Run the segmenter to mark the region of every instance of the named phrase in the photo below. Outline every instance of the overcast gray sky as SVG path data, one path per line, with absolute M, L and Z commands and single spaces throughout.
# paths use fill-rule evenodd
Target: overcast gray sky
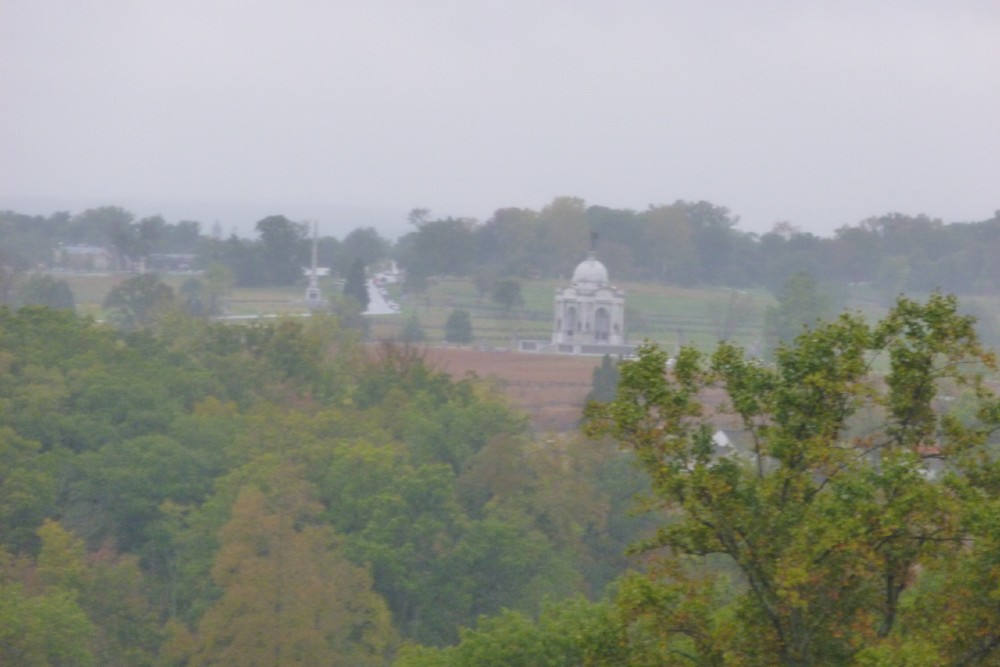
M 638 209 L 679 199 L 712 201 L 741 216 L 740 229 L 763 232 L 780 220 L 820 234 L 886 212 L 922 213 L 951 222 L 989 219 L 1000 206 L 1000 3 L 995 0 L 889 0 L 809 2 L 799 0 L 519 1 L 99 0 L 0 0 L 0 206 L 30 206 L 29 202 L 106 203 L 141 209 L 156 207 L 249 230 L 257 216 L 280 212 L 302 218 L 332 216 L 333 209 L 352 210 L 358 225 L 398 219 L 411 207 L 429 207 L 435 214 L 487 218 L 500 206 L 539 208 L 558 195 L 579 196 L 591 204 Z

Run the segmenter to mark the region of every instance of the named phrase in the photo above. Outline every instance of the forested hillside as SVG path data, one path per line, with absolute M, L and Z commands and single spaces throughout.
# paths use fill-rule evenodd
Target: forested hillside
M 523 420 L 474 379 L 454 382 L 422 361 L 413 349 L 388 346 L 365 353 L 354 332 L 339 329 L 331 318 L 232 327 L 183 317 L 125 334 L 64 312 L 35 306 L 0 311 L 0 618 L 0 664 L 149 665 L 253 664 L 250 655 L 278 655 L 274 664 L 386 664 L 403 641 L 444 646 L 480 616 L 510 609 L 533 615 L 545 599 L 598 595 L 625 567 L 624 547 L 640 534 L 642 522 L 625 515 L 631 497 L 641 486 L 637 473 L 616 449 L 573 438 L 545 447 L 531 441 Z

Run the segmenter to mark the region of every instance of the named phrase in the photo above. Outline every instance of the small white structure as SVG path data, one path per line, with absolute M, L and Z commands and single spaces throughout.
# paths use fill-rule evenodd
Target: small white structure
M 320 308 L 325 305 L 322 296 L 318 280 L 319 275 L 317 263 L 318 241 L 318 222 L 313 220 L 313 233 L 311 253 L 311 268 L 308 285 L 305 294 L 305 302 L 311 308 Z
M 570 287 L 557 288 L 555 299 L 555 319 L 551 343 L 562 351 L 580 353 L 596 352 L 595 347 L 617 347 L 626 345 L 624 315 L 624 293 L 610 284 L 607 269 L 596 257 L 595 252 L 591 251 L 588 257 L 575 268 Z

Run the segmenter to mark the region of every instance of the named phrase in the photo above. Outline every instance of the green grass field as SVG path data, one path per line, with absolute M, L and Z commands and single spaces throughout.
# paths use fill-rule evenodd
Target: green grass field
M 658 284 L 625 283 L 617 285 L 626 292 L 626 326 L 629 342 L 655 341 L 672 349 L 682 342 L 708 351 L 724 335 L 738 344 L 751 348 L 761 339 L 765 309 L 775 303 L 774 297 L 764 290 L 737 291 L 723 288 L 684 288 Z M 398 285 L 388 285 L 388 293 L 402 305 L 400 314 L 370 316 L 372 336 L 379 339 L 398 337 L 406 320 L 415 314 L 432 343 L 444 340 L 444 324 L 452 309 L 461 308 L 471 312 L 475 339 L 483 345 L 507 348 L 515 338 L 549 339 L 551 332 L 555 288 L 561 284 L 554 280 L 521 280 L 524 306 L 507 314 L 487 296 L 478 295 L 471 279 L 439 279 L 432 281 L 426 293 L 405 296 Z M 304 286 L 283 288 L 243 288 L 233 290 L 228 309 L 234 315 L 277 314 L 299 314 L 308 312 L 302 302 Z M 128 275 L 61 275 L 57 278 L 67 279 L 75 295 L 78 313 L 101 317 L 101 303 L 112 288 L 127 279 Z M 996 313 L 1000 311 L 1000 297 L 975 297 L 962 300 L 982 322 L 981 333 L 987 343 L 995 345 L 1000 337 Z M 862 313 L 873 320 L 886 313 L 876 296 L 864 287 L 852 287 L 846 296 L 847 308 Z M 176 290 L 191 276 L 162 276 L 162 280 Z M 341 286 L 331 281 L 321 285 L 326 296 L 339 292 Z
M 476 339 L 486 345 L 507 346 L 515 337 L 548 339 L 551 334 L 555 288 L 560 284 L 553 280 L 522 281 L 523 307 L 507 314 L 488 298 L 479 298 L 471 281 L 452 279 L 434 281 L 425 294 L 403 298 L 400 320 L 415 314 L 432 339 L 443 340 L 444 323 L 452 309 L 461 308 L 471 312 Z M 648 339 L 671 346 L 681 342 L 707 348 L 712 347 L 718 339 L 733 296 L 732 290 L 716 289 L 687 289 L 661 285 L 627 283 L 619 286 L 626 292 L 626 327 L 631 342 L 636 343 Z M 775 302 L 767 292 L 737 293 L 742 306 L 730 333 L 731 340 L 749 345 L 760 338 L 764 308 Z M 391 326 L 387 323 L 378 323 L 376 332 L 391 332 Z

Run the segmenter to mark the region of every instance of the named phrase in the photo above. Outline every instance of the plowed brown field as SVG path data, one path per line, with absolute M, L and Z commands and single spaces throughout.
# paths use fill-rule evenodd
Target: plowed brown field
M 601 363 L 601 357 L 522 353 L 507 351 L 488 351 L 465 348 L 435 348 L 427 348 L 426 359 L 433 367 L 448 373 L 455 379 L 461 379 L 470 371 L 483 378 L 493 378 L 508 397 L 514 407 L 528 414 L 536 430 L 544 432 L 566 431 L 577 428 L 586 395 L 591 390 L 593 369 Z

